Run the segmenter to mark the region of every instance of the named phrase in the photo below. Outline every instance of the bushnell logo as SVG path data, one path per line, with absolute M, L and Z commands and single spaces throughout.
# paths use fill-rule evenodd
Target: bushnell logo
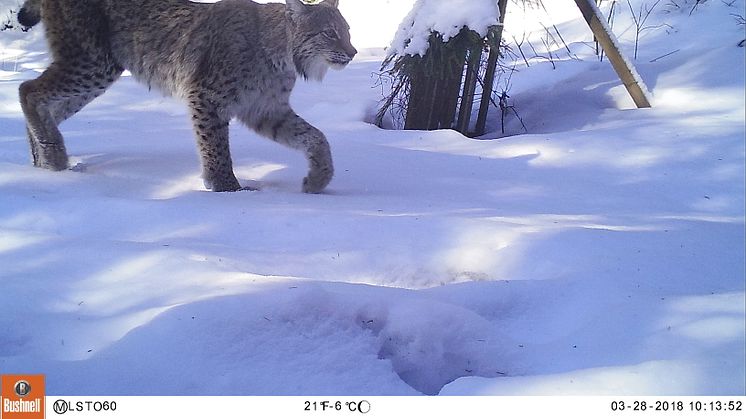
M 44 419 L 45 415 L 45 377 L 42 375 L 2 375 L 0 382 L 1 386 L 0 418 L 4 419 Z

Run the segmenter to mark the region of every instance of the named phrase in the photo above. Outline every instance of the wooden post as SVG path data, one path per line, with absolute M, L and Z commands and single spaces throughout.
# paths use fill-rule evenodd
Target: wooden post
M 446 72 L 442 90 L 439 94 L 442 104 L 438 118 L 439 122 L 438 129 L 449 129 L 453 128 L 456 116 L 462 81 L 463 65 L 466 59 L 467 50 L 459 51 L 459 59 L 449 61 L 445 67 Z
M 467 48 L 458 48 L 458 44 L 445 48 L 441 37 L 431 36 L 429 40 L 430 46 L 424 59 L 434 63 L 435 69 L 427 68 L 421 64 L 415 67 L 409 76 L 410 87 L 404 129 L 423 130 L 448 129 L 453 128 L 457 106 L 462 84 L 463 66 L 467 56 Z
M 469 52 L 468 63 L 466 69 L 466 74 L 464 83 L 463 92 L 460 103 L 459 112 L 457 123 L 456 130 L 467 136 L 470 122 L 479 70 L 481 61 L 481 45 L 473 47 Z
M 488 39 L 492 39 L 492 44 L 488 46 L 490 49 L 487 67 L 485 74 L 481 101 L 474 134 L 476 136 L 485 134 L 486 123 L 496 72 L 499 56 L 499 51 L 501 43 L 504 26 L 507 3 L 507 0 L 499 0 L 498 7 L 500 15 L 499 19 L 500 25 L 492 29 Z
M 647 108 L 651 107 L 650 101 L 648 97 L 647 88 L 631 62 L 622 54 L 618 46 L 618 41 L 611 31 L 603 17 L 601 12 L 593 0 L 575 0 L 585 19 L 613 66 L 638 108 Z
M 424 104 L 428 103 L 428 96 L 429 81 L 421 68 L 417 68 L 410 76 L 410 82 L 409 99 L 407 107 L 404 129 L 409 130 L 426 129 L 427 125 L 426 116 L 427 112 Z

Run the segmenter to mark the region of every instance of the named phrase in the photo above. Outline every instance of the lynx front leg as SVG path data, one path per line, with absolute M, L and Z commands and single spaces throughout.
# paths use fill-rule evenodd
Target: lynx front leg
M 324 134 L 288 108 L 264 118 L 252 118 L 248 117 L 242 118 L 243 122 L 250 126 L 262 135 L 270 138 L 279 143 L 304 152 L 308 160 L 309 166 L 309 172 L 303 183 L 303 193 L 320 193 L 331 181 L 334 171 L 330 147 Z
M 195 97 L 190 101 L 191 105 L 192 119 L 196 135 L 197 143 L 203 169 L 203 178 L 206 187 L 216 192 L 238 191 L 241 187 L 233 172 L 229 143 L 229 119 L 219 117 L 218 110 L 207 101 Z

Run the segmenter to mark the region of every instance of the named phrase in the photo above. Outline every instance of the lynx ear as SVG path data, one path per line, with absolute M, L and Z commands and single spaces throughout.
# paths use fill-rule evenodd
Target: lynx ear
M 339 4 L 339 0 L 325 0 L 324 3 L 329 5 L 335 8 L 338 8 Z

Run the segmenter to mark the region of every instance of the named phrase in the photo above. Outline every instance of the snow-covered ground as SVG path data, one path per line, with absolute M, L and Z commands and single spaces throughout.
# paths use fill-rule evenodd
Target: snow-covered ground
M 509 94 L 529 133 L 512 117 L 502 138 L 497 111 L 490 120 L 491 134 L 473 140 L 452 132 L 385 131 L 368 123 L 382 92 L 376 75 L 386 47 L 413 1 L 342 0 L 361 53 L 346 70 L 331 73 L 323 84 L 299 83 L 292 100 L 297 111 L 328 134 L 338 173 L 325 195 L 299 193 L 306 165 L 301 155 L 260 138 L 236 123 L 231 132 L 236 173 L 243 184 L 261 187 L 257 192 L 211 193 L 204 190 L 186 108 L 124 77 L 107 93 L 62 127 L 72 159 L 86 171 L 55 173 L 31 168 L 17 91 L 20 82 L 37 76 L 48 62 L 40 29 L 0 34 L 0 373 L 46 373 L 48 394 L 420 395 L 558 395 L 562 394 L 739 395 L 745 394 L 745 132 L 743 27 L 732 15 L 744 15 L 744 2 L 707 1 L 690 14 L 694 1 L 678 0 L 655 10 L 642 37 L 636 66 L 653 93 L 654 109 L 636 110 L 609 64 L 594 58 L 590 35 L 570 0 L 549 2 L 553 22 L 541 10 L 524 17 L 514 5 L 507 18 L 508 32 L 520 40 L 523 24 L 556 23 L 576 59 L 558 46 L 555 64 L 534 57 L 528 69 L 519 57 Z M 619 15 L 614 27 L 629 55 L 633 49 L 628 11 Z M 546 34 L 532 28 L 528 33 L 537 48 Z M 17 2 L 2 0 L 3 11 Z

